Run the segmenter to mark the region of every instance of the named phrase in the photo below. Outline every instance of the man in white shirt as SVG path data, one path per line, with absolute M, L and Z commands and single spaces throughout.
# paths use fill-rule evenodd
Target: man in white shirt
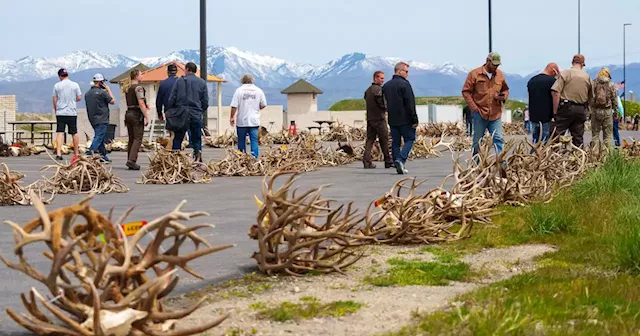
M 67 70 L 63 68 L 58 71 L 60 81 L 54 85 L 52 102 L 54 111 L 56 116 L 56 130 L 57 134 L 56 143 L 56 151 L 57 153 L 56 160 L 63 160 L 61 153 L 63 142 L 63 138 L 66 126 L 68 133 L 73 136 L 74 152 L 75 156 L 78 156 L 79 139 L 77 133 L 77 108 L 76 103 L 82 99 L 82 94 L 79 85 L 69 79 L 69 75 Z
M 250 139 L 251 152 L 254 157 L 259 157 L 258 131 L 260 126 L 260 112 L 267 104 L 265 94 L 261 89 L 254 85 L 254 79 L 252 75 L 245 74 L 241 80 L 242 86 L 237 89 L 234 94 L 232 99 L 231 106 L 230 124 L 237 127 L 238 139 L 238 149 L 243 152 L 246 152 L 246 136 L 248 135 Z M 237 111 L 237 120 L 235 119 Z

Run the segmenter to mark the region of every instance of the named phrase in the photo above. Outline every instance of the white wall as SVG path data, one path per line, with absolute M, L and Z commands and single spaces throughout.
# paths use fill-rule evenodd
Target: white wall
M 287 111 L 288 115 L 301 114 L 305 114 L 310 112 L 314 112 L 318 111 L 317 100 L 317 95 L 313 94 L 287 94 Z
M 261 110 L 260 116 L 261 126 L 266 127 L 269 131 L 277 132 L 283 128 L 283 105 L 270 105 Z M 229 124 L 231 107 L 229 106 L 223 106 L 221 114 L 222 114 L 220 123 L 221 129 L 221 133 L 228 132 L 234 132 L 236 129 Z M 218 112 L 217 107 L 209 107 L 208 112 L 208 123 L 209 129 L 213 134 L 217 134 L 217 128 L 218 124 L 217 120 Z

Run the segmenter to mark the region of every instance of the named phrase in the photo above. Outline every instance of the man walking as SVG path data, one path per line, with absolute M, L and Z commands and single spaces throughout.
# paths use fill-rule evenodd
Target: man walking
M 99 151 L 105 162 L 110 163 L 111 161 L 107 156 L 107 152 L 105 146 L 105 138 L 110 117 L 109 104 L 113 105 L 115 102 L 113 95 L 108 85 L 106 85 L 104 75 L 97 73 L 93 78 L 93 84 L 91 88 L 85 95 L 86 108 L 89 121 L 94 130 L 94 136 L 90 147 L 87 152 L 87 156 Z
M 531 132 L 531 128 L 530 113 L 528 105 L 527 107 L 526 105 L 523 112 L 524 118 L 524 127 L 527 134 L 530 134 Z
M 196 76 L 197 68 L 196 63 L 190 62 L 185 65 L 186 75 L 180 79 L 176 80 L 172 90 L 168 105 L 171 108 L 182 106 L 188 107 L 190 114 L 190 129 L 193 141 L 193 155 L 195 160 L 201 162 L 202 138 L 201 127 L 202 129 L 204 111 L 208 109 L 208 90 L 205 80 Z M 176 132 L 173 142 L 172 149 L 179 151 L 186 132 Z
M 156 108 L 159 120 L 164 120 L 164 115 L 165 111 L 168 107 L 169 101 L 172 91 L 174 85 L 177 79 L 177 67 L 174 63 L 167 65 L 168 78 L 160 82 L 160 83 L 156 100 Z M 172 142 L 175 136 L 174 131 L 170 131 L 170 141 L 167 145 L 167 150 L 172 146 Z
M 464 106 L 463 111 L 463 118 L 465 122 L 466 126 L 466 133 L 467 137 L 472 135 L 472 117 L 473 111 L 472 113 L 471 109 L 468 104 Z
M 562 71 L 552 88 L 554 117 L 555 121 L 555 135 L 563 136 L 568 129 L 571 133 L 573 145 L 579 147 L 583 145 L 584 126 L 587 119 L 588 104 L 592 99 L 592 86 L 591 79 L 587 72 L 582 69 L 585 65 L 585 60 L 584 56 L 580 54 L 576 54 L 572 60 L 572 68 Z
M 396 170 L 398 174 L 408 174 L 405 165 L 416 137 L 416 129 L 419 123 L 418 117 L 416 111 L 415 97 L 411 85 L 407 79 L 409 70 L 409 64 L 404 62 L 400 62 L 395 65 L 394 70 L 395 73 L 391 81 L 387 82 L 383 87 L 383 94 L 387 103 L 388 123 L 390 127 L 392 140 L 392 157 Z M 405 141 L 401 150 L 400 145 L 401 141 Z
M 508 99 L 509 89 L 503 73 L 498 68 L 501 64 L 501 56 L 496 52 L 491 52 L 487 57 L 484 65 L 473 70 L 469 73 L 462 90 L 462 95 L 473 112 L 473 156 L 479 151 L 479 143 L 487 130 L 493 137 L 494 146 L 499 154 L 502 150 L 504 142 L 502 132 L 502 124 L 501 119 L 504 102 Z
M 373 76 L 373 82 L 370 87 L 366 90 L 364 96 L 366 107 L 367 131 L 367 137 L 363 159 L 364 169 L 375 169 L 376 167 L 372 162 L 372 157 L 371 152 L 377 137 L 384 158 L 385 168 L 390 168 L 394 166 L 389 152 L 388 141 L 389 137 L 388 128 L 386 121 L 386 108 L 383 95 L 382 88 L 385 78 L 384 72 L 380 71 L 376 71 Z
M 529 115 L 532 126 L 532 142 L 535 143 L 539 141 L 547 142 L 550 136 L 550 131 L 551 121 L 553 117 L 553 106 L 552 93 L 551 89 L 555 82 L 560 70 L 556 63 L 549 63 L 541 73 L 531 78 L 527 84 L 529 100 Z
M 63 139 L 66 127 L 67 133 L 73 136 L 74 152 L 76 158 L 79 153 L 79 139 L 77 133 L 77 108 L 76 103 L 82 99 L 82 94 L 79 85 L 69 79 L 69 74 L 67 70 L 63 68 L 58 71 L 59 82 L 54 85 L 52 102 L 55 115 L 56 115 L 56 131 L 57 135 L 56 140 L 56 160 L 63 160 L 61 152 L 64 140 Z
M 592 143 L 599 141 L 600 131 L 603 133 L 603 140 L 607 148 L 611 148 L 612 144 L 613 118 L 613 114 L 618 114 L 617 93 L 615 85 L 611 79 L 610 70 L 606 67 L 601 69 L 596 78 L 592 83 L 593 94 L 590 102 L 591 110 L 591 117 Z
M 259 154 L 258 132 L 260 125 L 260 111 L 267 106 L 266 98 L 264 92 L 254 84 L 254 79 L 252 75 L 246 74 L 241 79 L 242 86 L 235 90 L 230 107 L 231 105 L 230 126 L 237 126 L 238 142 L 238 149 L 242 152 L 246 152 L 246 137 L 249 136 L 250 140 L 250 146 L 252 155 L 257 158 Z

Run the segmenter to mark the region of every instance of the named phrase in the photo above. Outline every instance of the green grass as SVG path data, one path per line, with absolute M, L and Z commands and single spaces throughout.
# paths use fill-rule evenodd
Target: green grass
M 431 104 L 442 105 L 467 105 L 461 96 L 443 96 L 439 97 L 416 97 L 416 105 L 427 105 Z M 329 111 L 354 111 L 365 110 L 366 108 L 364 99 L 346 99 L 334 103 L 329 109 Z M 513 111 L 517 109 L 524 109 L 526 103 L 512 100 L 508 100 L 505 105 L 505 108 Z
M 538 257 L 541 268 L 458 297 L 454 301 L 459 303 L 444 311 L 417 317 L 412 324 L 399 331 L 386 334 L 390 336 L 421 335 L 620 335 L 637 334 L 640 330 L 640 162 L 625 160 L 614 153 L 605 164 L 572 187 L 561 192 L 552 202 L 528 207 L 507 209 L 490 225 L 474 227 L 472 238 L 459 243 L 444 245 L 440 249 L 449 253 L 470 253 L 485 247 L 501 247 L 526 243 L 545 243 L 559 246 L 559 251 Z
M 458 261 L 462 257 L 462 253 L 455 251 L 449 250 L 434 246 L 429 246 L 421 249 L 424 252 L 428 252 L 434 254 L 437 260 L 442 263 L 453 263 Z
M 360 303 L 352 301 L 336 301 L 324 304 L 318 299 L 314 297 L 307 296 L 300 299 L 300 303 L 294 303 L 285 301 L 274 307 L 269 307 L 264 303 L 255 303 L 249 306 L 251 309 L 256 310 L 258 314 L 258 318 L 271 320 L 281 322 L 294 320 L 295 321 L 317 317 L 339 317 L 354 313 L 364 306 Z
M 392 258 L 387 262 L 392 266 L 385 274 L 374 276 L 368 276 L 364 278 L 364 282 L 376 286 L 408 286 L 412 285 L 433 286 L 443 286 L 448 285 L 450 280 L 461 280 L 468 276 L 470 271 L 468 264 L 460 262 L 444 263 L 438 262 L 413 261 L 397 258 Z

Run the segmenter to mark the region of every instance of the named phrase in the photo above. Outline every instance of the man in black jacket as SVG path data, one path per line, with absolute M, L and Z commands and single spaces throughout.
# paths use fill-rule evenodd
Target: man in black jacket
M 204 80 L 196 76 L 197 68 L 196 63 L 190 62 L 185 65 L 186 75 L 176 81 L 169 100 L 168 107 L 171 108 L 182 106 L 186 106 L 190 111 L 190 129 L 193 140 L 193 150 L 194 158 L 198 161 L 202 162 L 201 154 L 202 146 L 201 139 L 202 135 L 201 131 L 203 123 L 203 111 L 206 111 L 208 107 L 208 91 L 206 83 Z M 187 132 L 175 133 L 173 141 L 173 150 L 180 150 L 182 141 Z
M 391 168 L 393 165 L 389 151 L 388 143 L 389 133 L 387 124 L 385 120 L 386 112 L 386 108 L 382 91 L 382 85 L 385 79 L 385 74 L 381 71 L 376 71 L 373 76 L 373 82 L 369 88 L 365 91 L 364 97 L 366 105 L 367 136 L 363 161 L 365 169 L 373 169 L 377 167 L 372 163 L 371 151 L 376 140 L 378 139 L 385 163 L 385 168 Z
M 159 120 L 164 120 L 164 114 L 168 108 L 169 102 L 173 87 L 175 83 L 178 78 L 176 74 L 178 70 L 176 64 L 171 63 L 167 67 L 168 78 L 160 82 L 160 83 L 156 100 L 156 108 Z M 171 137 L 171 141 L 173 141 L 175 134 L 170 130 Z M 169 150 L 172 146 L 171 142 L 167 147 Z M 191 143 L 191 135 L 189 138 Z
M 413 145 L 416 135 L 416 129 L 419 123 L 416 111 L 415 97 L 411 86 L 407 79 L 409 65 L 404 62 L 400 62 L 395 65 L 394 69 L 395 73 L 391 81 L 387 82 L 383 87 L 383 91 L 384 97 L 387 103 L 388 121 L 390 127 L 392 140 L 392 157 L 398 174 L 407 174 L 408 172 L 405 168 L 405 164 Z M 400 148 L 401 138 L 404 144 L 401 150 Z

